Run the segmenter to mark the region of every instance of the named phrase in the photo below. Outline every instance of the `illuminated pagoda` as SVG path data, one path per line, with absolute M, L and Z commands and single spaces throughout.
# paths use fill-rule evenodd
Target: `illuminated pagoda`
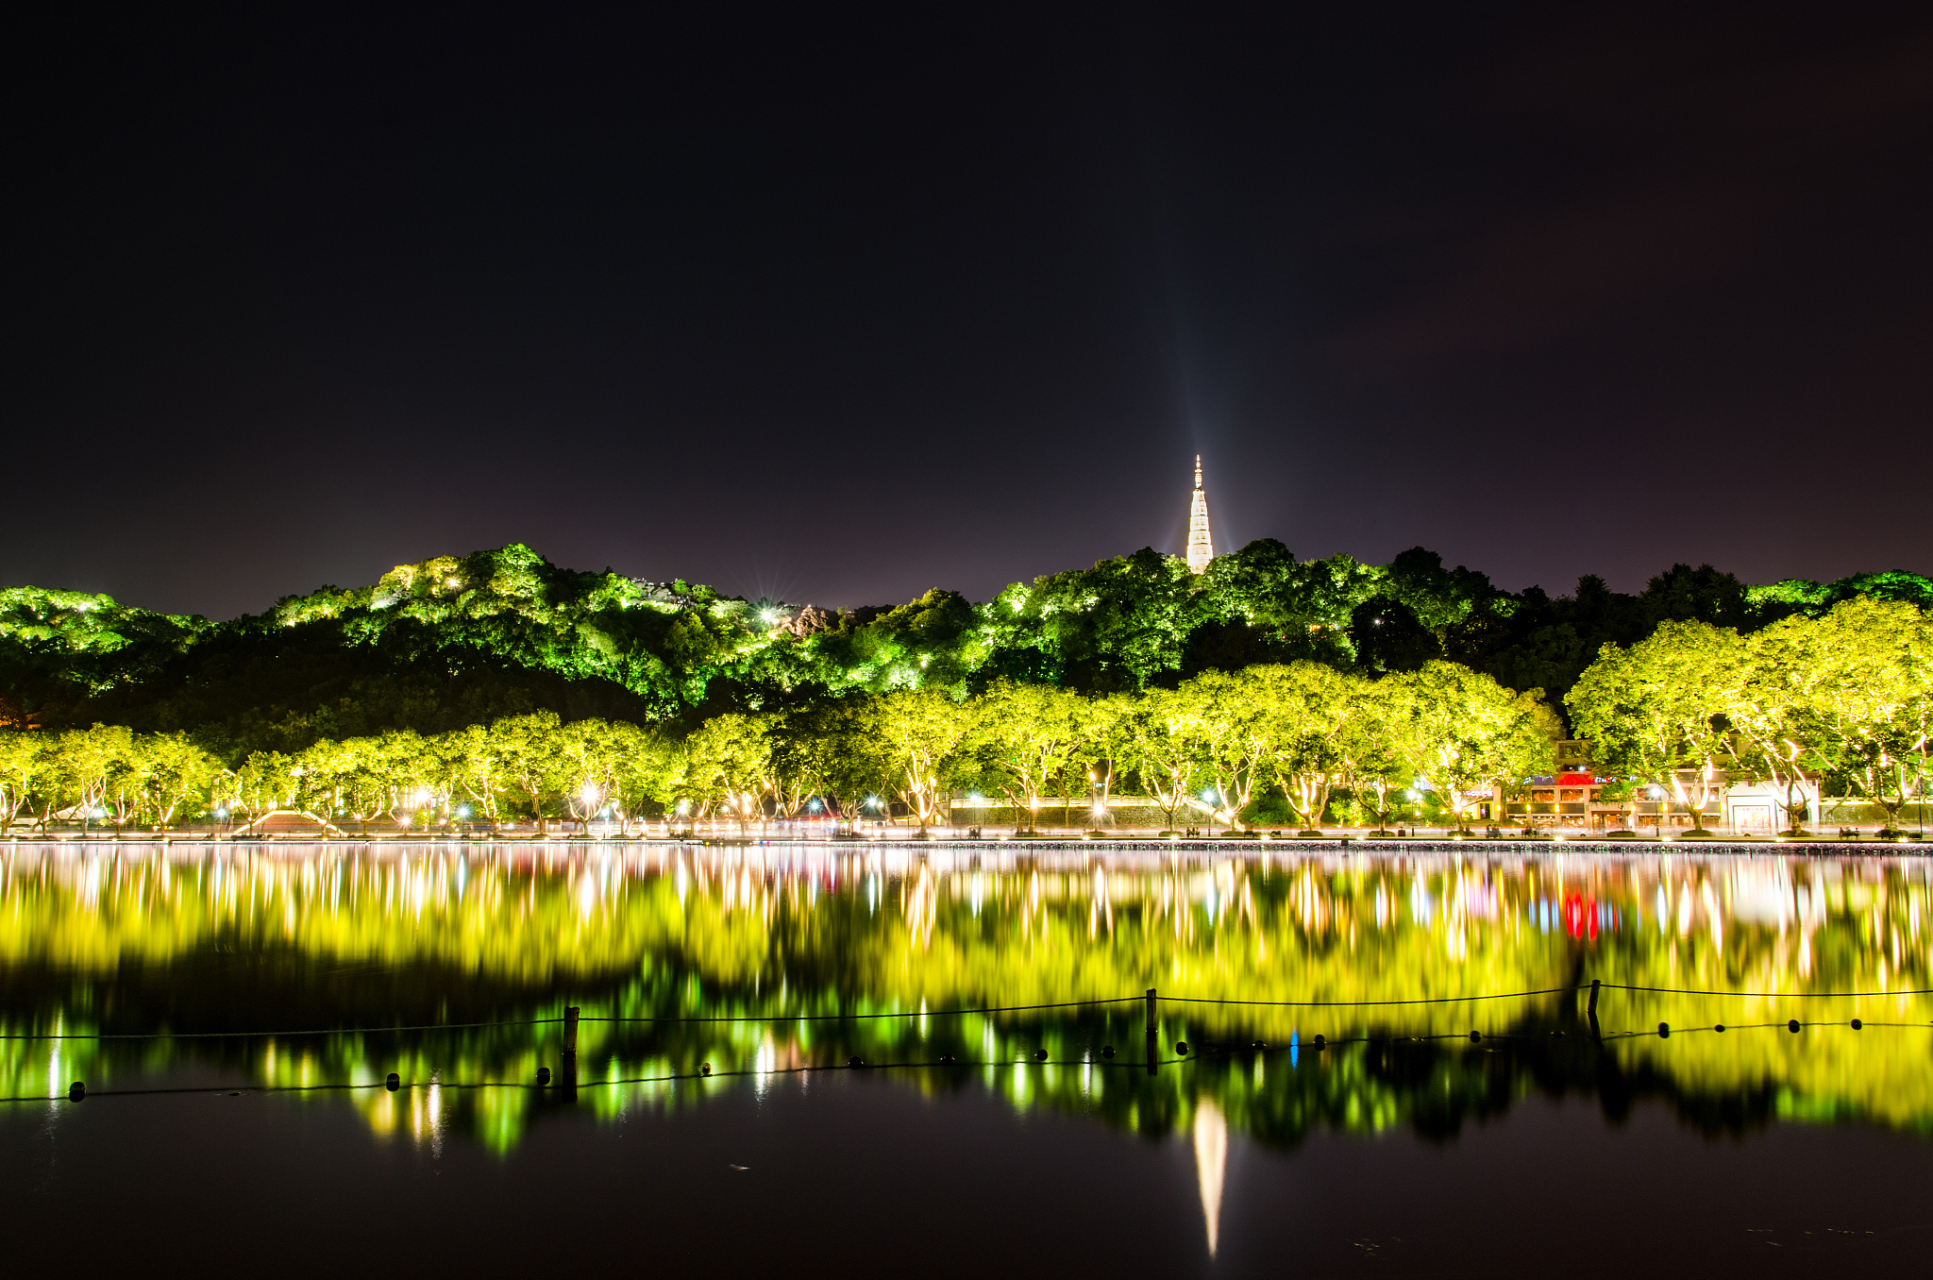
M 1214 556 L 1204 489 L 1200 455 L 1197 455 L 1189 525 L 1186 559 L 1190 572 L 1199 573 L 1205 571 Z

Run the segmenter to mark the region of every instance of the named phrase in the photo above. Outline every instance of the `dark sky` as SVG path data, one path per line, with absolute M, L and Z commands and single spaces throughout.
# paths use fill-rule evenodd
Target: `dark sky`
M 525 540 L 558 563 L 830 604 L 898 601 L 939 584 L 985 599 L 1002 584 L 1148 546 L 1180 551 L 1193 454 L 1204 454 L 1219 548 L 1273 535 L 1305 558 L 1345 551 L 1376 562 L 1419 542 L 1515 588 L 1598 572 L 1628 590 L 1673 561 L 1710 561 L 1754 581 L 1898 567 L 1933 573 L 1933 6 L 1915 4 L 1385 5 L 1358 2 L 1297 8 L 635 5 L 612 11 L 408 6 L 83 9 L 8 18 L 4 452 L 8 503 L 0 581 L 105 590 L 132 604 L 225 617 L 322 583 L 365 584 L 396 563 Z

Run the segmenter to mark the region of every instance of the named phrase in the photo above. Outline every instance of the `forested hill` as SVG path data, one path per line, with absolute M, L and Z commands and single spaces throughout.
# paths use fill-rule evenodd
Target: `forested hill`
M 1305 658 L 1372 672 L 1412 669 L 1437 656 L 1457 660 L 1518 689 L 1543 688 L 1555 707 L 1603 643 L 1639 641 L 1664 619 L 1695 619 L 1748 629 L 1864 594 L 1933 608 L 1933 582 L 1910 573 L 1866 574 L 1829 584 L 1795 581 L 1752 587 L 1710 567 L 1673 566 L 1633 597 L 1586 576 L 1569 596 L 1500 592 L 1483 576 L 1418 547 L 1379 567 L 1341 556 L 1304 562 L 1270 539 L 1221 557 L 1200 577 L 1152 549 L 1009 587 L 985 605 L 937 588 L 909 604 L 830 612 L 723 596 L 708 587 L 559 569 L 522 544 L 398 567 L 369 588 L 324 588 L 227 623 L 151 613 L 97 595 L 24 587 L 0 590 L 0 723 L 49 727 L 120 722 L 145 731 L 188 729 L 224 757 L 406 727 L 433 733 L 545 707 L 565 716 L 690 724 L 723 710 L 777 708 L 821 697 L 932 684 L 973 691 L 1002 676 L 1099 692 L 1170 684 L 1202 670 Z

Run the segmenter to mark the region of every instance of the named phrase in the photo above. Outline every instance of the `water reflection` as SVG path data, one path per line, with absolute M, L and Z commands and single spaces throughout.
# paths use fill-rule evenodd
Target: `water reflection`
M 1667 1096 L 1695 1123 L 1721 1130 L 1783 1117 L 1933 1129 L 1933 944 L 1924 931 L 1930 874 L 1926 860 L 1725 855 L 1336 854 L 1135 855 L 1080 848 L 1017 852 L 900 848 L 430 845 L 319 850 L 14 844 L 0 866 L 0 1019 L 8 1036 L 177 1034 L 171 1039 L 10 1039 L 0 1043 L 0 1094 L 47 1097 L 79 1078 L 95 1091 L 152 1071 L 213 1064 L 270 1087 L 342 1086 L 374 1130 L 437 1148 L 454 1131 L 508 1150 L 546 1108 L 575 1105 L 611 1117 L 640 1106 L 685 1107 L 746 1078 L 760 1090 L 808 1066 L 959 1061 L 962 1066 L 895 1072 L 908 1088 L 988 1088 L 1019 1106 L 1076 1110 L 1133 1131 L 1193 1135 L 1211 1251 L 1229 1132 L 1288 1146 L 1319 1125 L 1371 1131 L 1401 1124 L 1444 1136 L 1531 1093 L 1592 1092 L 1614 1116 L 1643 1096 Z M 561 1066 L 563 1009 L 581 1006 L 576 1103 L 531 1085 L 540 1066 Z M 1141 990 L 1159 988 L 1162 1046 L 1191 1041 L 1190 1063 L 1143 1071 Z M 1591 981 L 1722 994 L 1603 991 L 1601 1048 L 1587 1034 L 1576 992 Z M 1014 1015 L 947 1015 L 948 1009 L 1121 1000 Z M 1543 995 L 1443 1003 L 1352 1003 L 1486 996 L 1506 991 Z M 334 1037 L 289 1034 L 339 1026 L 366 1030 Z M 1871 992 L 1855 999 L 1802 999 L 1806 992 Z M 1787 1018 L 1838 1024 L 1784 1033 Z M 391 1094 L 379 1084 L 393 1070 L 409 1087 Z M 1664 1022 L 1678 1033 L 1623 1038 Z M 1303 1001 L 1295 1007 L 1190 1002 Z

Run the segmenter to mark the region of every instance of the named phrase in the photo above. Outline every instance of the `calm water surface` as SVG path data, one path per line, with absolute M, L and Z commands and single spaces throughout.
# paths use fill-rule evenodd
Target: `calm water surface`
M 163 1266 L 172 1257 L 301 1271 L 442 1264 L 490 1272 L 605 1266 L 950 1274 L 1152 1265 L 1173 1274 L 1689 1273 L 1726 1265 L 1817 1274 L 1917 1271 L 1933 1251 L 1933 945 L 1928 860 L 1731 854 L 1120 852 L 1075 848 L 398 846 L 325 850 L 14 845 L 0 854 L 0 1216 L 11 1261 Z M 581 1008 L 574 1090 L 565 1086 L 565 1008 Z M 1142 991 L 1159 990 L 1157 1062 L 1149 1071 Z M 1595 1036 L 1584 992 L 1602 979 Z

